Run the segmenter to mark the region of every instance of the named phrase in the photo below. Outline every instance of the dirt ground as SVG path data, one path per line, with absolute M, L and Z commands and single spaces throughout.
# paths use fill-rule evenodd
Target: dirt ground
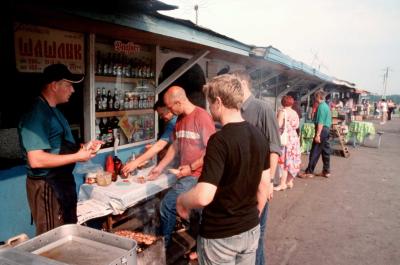
M 296 179 L 294 189 L 274 193 L 274 200 L 270 203 L 270 208 L 266 241 L 267 261 L 268 265 L 302 264 L 313 265 L 337 265 L 341 264 L 362 265 L 400 265 L 400 119 L 396 118 L 381 126 L 378 121 L 373 121 L 377 130 L 384 131 L 380 148 L 371 148 L 360 146 L 348 148 L 351 154 L 349 158 L 331 156 L 331 170 L 332 175 L 329 179 L 318 177 L 311 179 Z M 307 167 L 308 157 L 303 155 L 303 168 Z M 321 170 L 322 164 L 317 165 L 317 172 Z

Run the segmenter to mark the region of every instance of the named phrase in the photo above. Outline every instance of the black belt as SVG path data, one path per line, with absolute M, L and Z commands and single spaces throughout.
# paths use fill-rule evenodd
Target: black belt
M 29 176 L 29 175 L 26 177 L 32 180 L 45 180 L 45 176 Z

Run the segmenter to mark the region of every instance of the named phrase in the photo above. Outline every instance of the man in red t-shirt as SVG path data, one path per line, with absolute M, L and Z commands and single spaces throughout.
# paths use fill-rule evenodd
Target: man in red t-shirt
M 165 239 L 166 247 L 170 242 L 172 233 L 176 223 L 176 200 L 178 195 L 189 190 L 196 184 L 198 179 L 201 174 L 203 163 L 203 159 L 209 137 L 215 132 L 215 125 L 210 115 L 203 109 L 194 105 L 189 101 L 183 88 L 176 86 L 171 86 L 164 95 L 164 103 L 174 115 L 178 115 L 178 117 L 173 134 L 174 141 L 169 148 L 165 156 L 159 163 L 149 174 L 149 179 L 154 179 L 159 176 L 166 166 L 176 158 L 179 158 L 179 171 L 176 175 L 177 181 L 171 190 L 170 189 L 161 202 L 160 208 L 161 220 L 161 231 Z

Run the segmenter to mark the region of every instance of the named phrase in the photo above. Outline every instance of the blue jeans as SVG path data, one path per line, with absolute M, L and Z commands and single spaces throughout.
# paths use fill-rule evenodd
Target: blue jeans
M 265 265 L 266 263 L 266 259 L 264 251 L 265 247 L 265 233 L 267 226 L 267 220 L 269 207 L 269 203 L 267 202 L 264 208 L 260 217 L 260 234 L 258 246 L 256 253 L 256 260 L 255 264 L 258 265 Z
M 227 238 L 209 239 L 198 236 L 197 243 L 198 260 L 200 265 L 213 265 L 217 264 L 232 265 L 250 265 L 255 263 L 255 255 L 258 243 L 260 232 L 260 228 L 258 224 L 257 226 L 245 232 Z
M 173 187 L 170 189 L 162 200 L 160 204 L 161 226 L 161 233 L 165 239 L 165 245 L 166 247 L 170 244 L 172 232 L 173 232 L 175 227 L 176 221 L 176 202 L 177 198 L 180 194 L 185 192 L 191 189 L 197 182 L 198 178 L 192 176 L 188 176 L 177 180 Z
M 314 171 L 320 156 L 322 155 L 323 167 L 323 173 L 330 173 L 330 152 L 329 133 L 330 129 L 326 127 L 323 127 L 320 137 L 321 142 L 317 143 L 313 140 L 311 151 L 310 150 L 309 162 L 308 166 L 305 171 L 307 173 L 314 173 Z

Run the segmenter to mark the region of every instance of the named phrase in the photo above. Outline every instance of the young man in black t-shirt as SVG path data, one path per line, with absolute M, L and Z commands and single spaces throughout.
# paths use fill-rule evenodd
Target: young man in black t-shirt
M 203 88 L 210 106 L 210 110 L 214 120 L 220 122 L 223 126 L 220 131 L 211 136 L 207 146 L 202 173 L 197 184 L 194 188 L 178 197 L 177 202 L 177 211 L 181 217 L 188 218 L 191 209 L 204 207 L 200 227 L 197 249 L 200 264 L 230 263 L 241 264 L 254 264 L 256 250 L 258 246 L 259 234 L 259 215 L 265 204 L 265 200 L 258 200 L 258 195 L 263 193 L 265 198 L 265 188 L 261 183 L 262 173 L 268 166 L 267 155 L 268 149 L 266 140 L 261 131 L 244 120 L 241 115 L 240 108 L 243 101 L 243 92 L 240 81 L 232 75 L 222 75 L 213 79 Z

